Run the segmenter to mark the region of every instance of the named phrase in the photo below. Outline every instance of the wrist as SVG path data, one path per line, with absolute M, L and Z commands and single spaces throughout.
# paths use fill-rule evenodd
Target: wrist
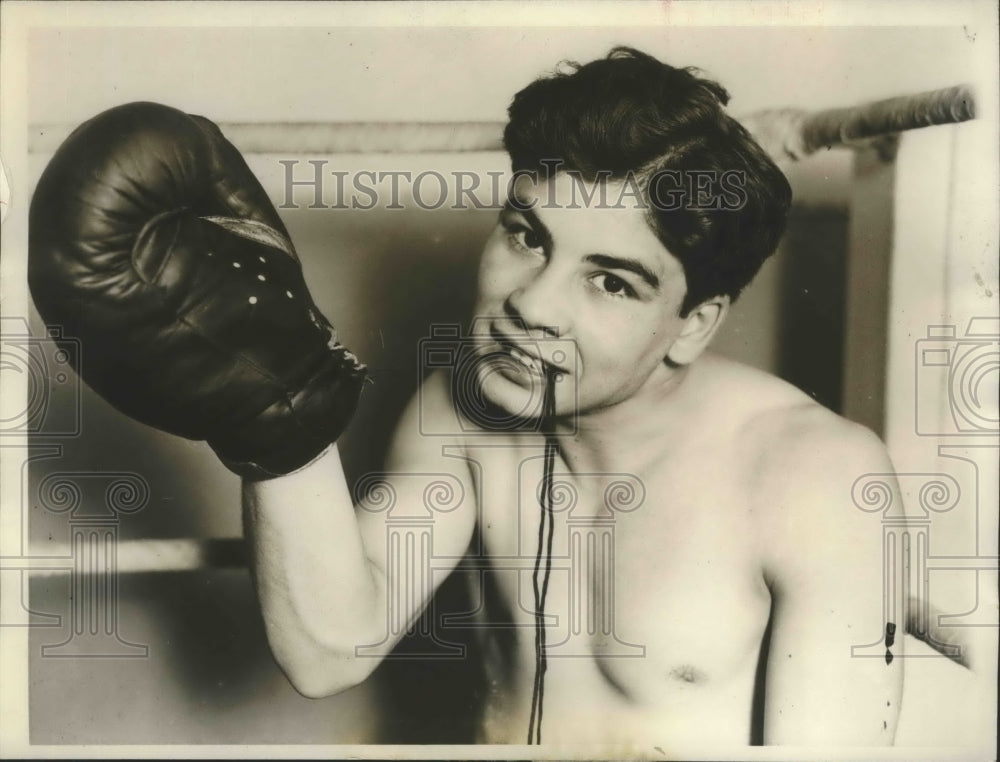
M 260 482 L 299 474 L 311 468 L 315 465 L 324 460 L 332 453 L 337 453 L 336 442 L 332 442 L 308 459 L 305 463 L 290 470 L 276 472 L 268 469 L 260 464 L 251 461 L 243 462 L 229 459 L 217 452 L 219 459 L 228 469 L 242 478 L 245 482 Z

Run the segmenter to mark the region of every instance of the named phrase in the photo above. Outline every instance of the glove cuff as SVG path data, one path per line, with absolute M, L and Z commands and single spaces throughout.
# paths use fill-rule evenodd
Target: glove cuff
M 290 470 L 277 472 L 272 471 L 258 463 L 250 462 L 241 462 L 229 459 L 223 456 L 216 450 L 216 455 L 225 467 L 246 481 L 267 481 L 272 479 L 297 473 L 307 468 L 322 458 L 335 446 L 336 442 L 331 442 L 319 451 L 311 456 L 301 465 Z

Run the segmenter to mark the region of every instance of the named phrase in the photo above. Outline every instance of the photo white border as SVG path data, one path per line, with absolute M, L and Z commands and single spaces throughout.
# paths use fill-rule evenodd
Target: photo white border
M 877 2 L 781 2 L 738 0 L 693 3 L 597 2 L 582 4 L 562 2 L 417 3 L 213 2 L 118 2 L 40 3 L 7 1 L 0 4 L 2 43 L 0 47 L 0 157 L 10 185 L 9 213 L 3 223 L 0 265 L 0 297 L 5 315 L 28 315 L 26 279 L 27 201 L 20 180 L 28 175 L 27 68 L 27 32 L 34 27 L 215 26 L 219 27 L 400 26 L 517 26 L 556 27 L 621 25 L 626 8 L 630 25 L 719 26 L 964 26 L 982 36 L 983 45 L 997 49 L 996 4 L 992 2 L 885 0 Z M 584 758 L 616 755 L 614 750 L 543 749 L 524 746 L 213 746 L 31 746 L 28 741 L 28 629 L 0 626 L 0 718 L 0 758 L 144 757 L 349 758 Z M 879 749 L 762 747 L 747 749 L 740 759 L 938 759 L 963 758 L 960 752 L 938 749 Z M 7 440 L 0 470 L 0 555 L 7 555 L 12 512 L 21 511 L 19 443 Z M 24 400 L 26 391 L 14 379 L 4 378 L 3 399 Z M 18 601 L 4 588 L 0 604 L 7 608 Z M 995 70 L 982 76 L 995 80 Z

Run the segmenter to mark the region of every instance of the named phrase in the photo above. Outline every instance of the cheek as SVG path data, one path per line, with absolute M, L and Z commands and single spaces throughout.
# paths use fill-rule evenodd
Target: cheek
M 486 245 L 481 258 L 478 276 L 478 300 L 481 304 L 502 303 L 519 285 L 523 279 L 523 268 L 507 249 L 503 242 L 494 236 Z
M 641 375 L 661 363 L 677 335 L 677 326 L 660 315 L 656 319 L 641 313 L 637 315 L 604 315 L 602 320 L 594 320 L 589 327 L 587 344 L 591 347 L 591 367 L 598 365 L 605 371 Z
M 651 354 L 655 355 L 661 360 L 666 356 L 668 351 L 680 334 L 683 325 L 677 318 L 665 318 L 659 324 L 648 331 L 646 337 L 647 351 Z

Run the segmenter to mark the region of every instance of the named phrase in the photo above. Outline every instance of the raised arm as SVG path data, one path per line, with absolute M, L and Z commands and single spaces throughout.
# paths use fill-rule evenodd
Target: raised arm
M 900 706 L 903 675 L 903 622 L 890 621 L 884 595 L 882 524 L 852 504 L 852 483 L 866 473 L 892 474 L 892 468 L 881 442 L 869 432 L 824 414 L 807 413 L 808 421 L 790 427 L 771 462 L 762 495 L 770 495 L 763 532 L 768 555 L 766 574 L 772 594 L 772 631 L 766 672 L 764 742 L 768 744 L 877 746 L 893 744 Z M 894 478 L 885 479 L 896 500 L 900 499 Z
M 475 494 L 467 462 L 444 453 L 448 440 L 420 435 L 417 405 L 422 404 L 424 416 L 451 415 L 443 376 L 432 376 L 407 408 L 397 427 L 384 474 L 379 475 L 367 497 L 355 508 L 344 477 L 336 447 L 303 470 L 275 480 L 243 482 L 245 529 L 251 546 L 255 578 L 271 649 L 296 689 L 312 698 L 340 691 L 365 679 L 427 604 L 434 590 L 467 549 L 475 522 Z M 394 519 L 429 519 L 435 560 L 433 575 L 425 575 L 396 555 L 390 544 L 390 511 Z M 444 511 L 435 510 L 434 491 L 437 487 L 449 492 Z M 416 555 L 409 558 L 419 564 L 419 535 L 414 534 Z M 405 545 L 407 524 L 397 536 Z
M 414 405 L 402 419 L 381 496 L 392 492 L 393 506 L 371 502 L 356 514 L 334 444 L 353 413 L 364 383 L 365 368 L 337 341 L 333 328 L 312 301 L 297 254 L 274 207 L 240 155 L 209 120 L 155 103 L 133 103 L 111 109 L 80 125 L 59 148 L 41 176 L 30 208 L 29 285 L 42 318 L 83 342 L 76 369 L 93 389 L 126 415 L 173 434 L 207 442 L 228 468 L 243 477 L 246 521 L 268 634 L 279 662 L 303 694 L 328 694 L 363 679 L 429 599 L 433 589 L 412 557 L 396 564 L 387 549 L 387 517 L 424 514 L 441 493 L 428 490 L 428 479 L 447 482 L 457 500 L 432 514 L 436 557 L 459 559 L 470 537 L 475 514 L 474 495 L 462 461 L 442 455 L 443 438 L 422 439 Z M 446 387 L 436 380 L 421 398 L 426 415 L 449 415 Z

